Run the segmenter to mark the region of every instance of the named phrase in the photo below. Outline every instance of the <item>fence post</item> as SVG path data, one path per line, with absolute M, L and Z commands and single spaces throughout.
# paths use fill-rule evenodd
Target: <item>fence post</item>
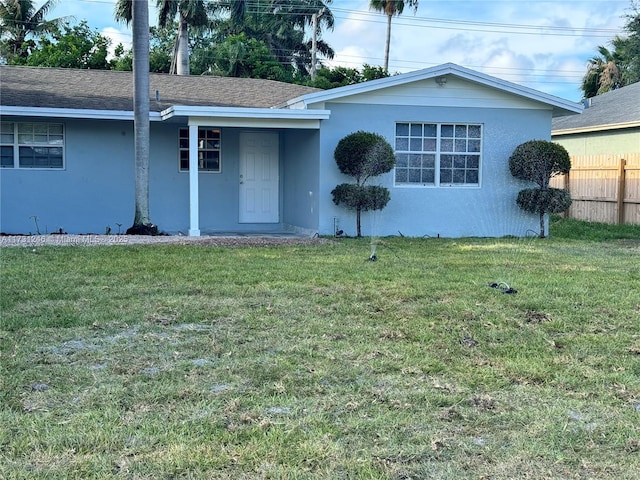
M 617 205 L 617 223 L 620 225 L 624 224 L 624 212 L 625 207 L 624 202 L 625 197 L 626 171 L 625 173 L 626 160 L 622 157 L 619 162 L 618 182 Z
M 570 195 L 570 170 L 565 174 L 564 175 L 564 190 L 566 190 Z M 571 217 L 570 212 L 571 207 L 568 208 L 568 209 L 564 211 L 562 215 L 563 215 L 564 218 L 569 218 Z

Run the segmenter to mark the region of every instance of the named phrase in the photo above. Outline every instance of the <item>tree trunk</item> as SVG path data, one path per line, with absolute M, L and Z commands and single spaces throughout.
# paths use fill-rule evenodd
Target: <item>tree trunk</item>
M 179 29 L 177 41 L 177 48 L 176 71 L 178 75 L 190 75 L 189 56 L 188 33 L 188 23 L 180 13 L 179 18 Z
M 133 32 L 134 118 L 135 157 L 135 212 L 133 226 L 127 230 L 127 234 L 152 234 L 157 233 L 157 227 L 151 224 L 149 213 L 149 183 L 148 179 L 150 134 L 149 119 L 149 94 L 150 90 L 149 67 L 149 33 L 148 0 L 137 0 L 133 2 L 132 16 Z
M 385 48 L 384 67 L 384 71 L 388 74 L 389 54 L 390 50 L 391 32 L 392 15 L 387 15 L 387 24 L 386 41 Z
M 540 231 L 539 238 L 545 238 L 545 214 L 546 213 L 542 212 L 540 214 Z
M 360 238 L 361 236 L 361 208 L 357 206 L 356 213 L 357 233 L 357 237 Z

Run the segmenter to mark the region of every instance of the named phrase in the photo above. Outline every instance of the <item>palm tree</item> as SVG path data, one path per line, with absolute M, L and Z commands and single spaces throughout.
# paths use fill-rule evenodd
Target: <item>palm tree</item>
M 133 226 L 127 229 L 127 234 L 145 234 L 150 235 L 157 234 L 157 227 L 151 223 L 149 211 L 149 153 L 150 137 L 149 114 L 149 90 L 150 86 L 149 69 L 149 33 L 148 0 L 117 0 L 115 16 L 119 20 L 123 20 L 128 24 L 132 23 L 133 29 L 134 118 L 135 158 L 135 209 Z
M 585 98 L 589 98 L 620 87 L 621 85 L 621 73 L 619 65 L 619 60 L 615 50 L 612 52 L 604 46 L 598 46 L 599 55 L 591 58 L 588 62 L 587 67 L 587 71 L 583 79 L 581 87 Z
M 389 54 L 391 35 L 391 25 L 392 17 L 403 13 L 405 5 L 412 7 L 416 11 L 418 7 L 418 0 L 370 0 L 370 9 L 383 13 L 387 15 L 387 27 L 384 64 L 384 71 L 388 73 Z
M 48 0 L 37 10 L 33 0 L 2 0 L 0 4 L 0 23 L 3 38 L 2 54 L 8 62 L 14 57 L 26 58 L 29 53 L 29 48 L 33 46 L 33 42 L 26 41 L 28 36 L 45 33 L 52 33 L 71 17 L 61 17 L 45 21 L 45 16 L 54 8 L 58 0 Z
M 255 39 L 265 44 L 286 70 L 294 68 L 299 72 L 304 71 L 311 61 L 311 41 L 305 41 L 305 29 L 312 24 L 312 15 L 322 13 L 318 18 L 316 36 L 324 28 L 332 29 L 334 25 L 334 17 L 328 6 L 333 0 L 262 0 L 258 3 L 245 0 L 218 0 L 210 5 L 212 13 L 223 12 L 222 18 L 218 21 L 215 29 L 222 42 L 227 36 L 243 34 L 250 39 Z M 333 58 L 334 52 L 326 42 L 319 39 L 316 50 L 328 58 Z
M 178 31 L 174 53 L 171 72 L 180 75 L 189 75 L 190 71 L 189 66 L 189 42 L 188 29 L 190 25 L 195 27 L 208 25 L 208 18 L 204 0 L 157 0 L 157 6 L 159 13 L 159 25 L 162 27 L 170 23 L 178 15 Z

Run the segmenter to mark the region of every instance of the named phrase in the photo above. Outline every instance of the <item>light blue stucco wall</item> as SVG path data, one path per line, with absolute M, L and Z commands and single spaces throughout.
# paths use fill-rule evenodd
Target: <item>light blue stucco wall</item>
M 65 170 L 0 169 L 0 231 L 6 233 L 36 234 L 35 216 L 41 233 L 52 233 L 61 228 L 68 233 L 104 233 L 108 226 L 114 234 L 125 230 L 133 222 L 135 196 L 133 123 L 124 121 L 47 119 L 45 123 L 63 123 L 65 132 Z M 316 192 L 318 183 L 317 155 L 318 131 L 271 130 L 279 135 L 280 155 L 280 224 L 242 224 L 238 223 L 239 173 L 239 146 L 240 128 L 223 128 L 221 132 L 222 173 L 199 173 L 200 228 L 204 232 L 225 232 L 280 231 L 287 225 L 315 230 L 317 225 L 317 209 L 314 217 L 309 214 L 311 209 L 308 191 Z M 171 233 L 187 232 L 189 225 L 189 172 L 180 172 L 178 162 L 178 133 L 183 124 L 151 122 L 151 136 L 149 178 L 150 218 L 163 231 Z M 35 121 L 30 119 L 3 117 L 3 121 Z
M 318 201 L 319 197 L 319 172 L 318 165 L 319 143 L 319 132 L 315 130 L 289 130 L 284 137 L 283 154 L 284 161 L 282 170 L 284 223 L 288 225 L 311 231 L 317 231 L 319 215 Z
M 84 120 L 50 119 L 48 123 L 63 123 L 65 131 L 65 170 L 9 169 L 0 169 L 0 231 L 7 233 L 37 233 L 34 217 L 37 217 L 40 233 L 50 233 L 62 229 L 70 233 L 104 233 L 108 225 L 115 234 L 118 228 L 117 223 L 121 223 L 124 229 L 131 224 L 134 213 L 134 196 L 133 131 L 131 122 L 110 121 L 96 122 Z M 18 120 L 3 117 L 3 121 Z M 23 120 L 34 122 L 32 118 Z
M 353 181 L 340 173 L 333 158 L 333 152 L 340 139 L 352 132 L 362 130 L 380 133 L 394 146 L 395 126 L 396 121 L 479 123 L 483 125 L 483 145 L 480 187 L 393 187 L 393 172 L 373 179 L 369 182 L 390 188 L 391 200 L 384 210 L 377 212 L 364 212 L 362 219 L 362 235 L 445 236 L 443 237 L 525 235 L 539 231 L 539 220 L 537 216 L 525 213 L 515 203 L 517 192 L 529 185 L 513 178 L 508 169 L 508 158 L 517 145 L 531 139 L 550 139 L 551 110 L 473 108 L 365 105 L 359 104 L 329 104 L 325 107 L 332 111 L 331 118 L 323 122 L 321 132 L 320 217 L 319 232 L 330 235 L 334 233 L 334 217 L 346 235 L 355 235 L 355 213 L 333 203 L 330 192 L 339 183 Z

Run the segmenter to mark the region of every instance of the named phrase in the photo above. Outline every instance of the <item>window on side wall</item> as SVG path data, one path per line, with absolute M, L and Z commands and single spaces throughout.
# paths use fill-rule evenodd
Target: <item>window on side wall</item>
M 221 152 L 220 148 L 221 142 L 221 132 L 219 128 L 205 127 L 198 127 L 198 170 L 204 172 L 221 173 Z M 189 171 L 189 128 L 181 128 L 179 132 L 179 171 Z
M 478 124 L 429 123 L 399 122 L 396 126 L 395 149 L 396 155 L 395 186 L 479 186 L 482 144 L 482 125 Z
M 64 130 L 61 124 L 14 122 L 0 122 L 0 167 L 5 168 L 64 169 Z

